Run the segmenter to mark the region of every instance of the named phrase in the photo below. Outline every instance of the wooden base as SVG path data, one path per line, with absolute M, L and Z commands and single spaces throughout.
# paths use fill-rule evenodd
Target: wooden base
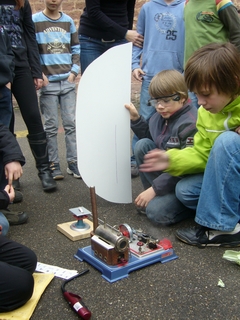
M 75 223 L 76 221 L 67 222 L 67 223 L 58 224 L 57 226 L 57 230 L 59 231 L 69 238 L 70 240 L 75 241 L 87 238 L 88 238 L 92 235 L 90 235 L 93 230 L 93 224 L 90 220 L 86 219 L 83 219 L 83 222 L 88 224 L 90 227 L 89 229 L 85 230 L 76 231 L 72 229 L 71 230 L 71 225 Z

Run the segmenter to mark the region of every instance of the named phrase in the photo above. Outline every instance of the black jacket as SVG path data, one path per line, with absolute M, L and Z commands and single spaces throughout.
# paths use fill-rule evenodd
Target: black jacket
M 8 163 L 15 161 L 19 161 L 22 166 L 25 164 L 25 159 L 23 155 L 19 145 L 16 139 L 6 126 L 2 124 L 0 124 L 0 160 L 3 166 L 3 167 Z M 3 209 L 7 207 L 9 203 L 9 198 L 7 194 L 4 190 L 0 190 L 0 209 Z
M 31 7 L 28 0 L 24 0 L 24 6 L 19 10 L 15 10 L 16 3 L 15 0 L 0 0 L 0 25 L 2 25 L 7 32 L 11 42 L 12 47 L 15 57 L 15 66 L 22 68 L 30 67 L 32 74 L 33 78 L 42 78 L 42 70 L 40 62 L 40 58 L 37 44 L 35 32 L 35 28 L 32 19 L 32 12 Z
M 126 34 L 128 30 L 132 29 L 133 24 L 134 10 L 136 0 L 121 0 L 123 1 L 115 0 L 86 0 L 86 6 L 80 18 L 79 28 L 78 33 L 89 37 L 101 40 L 102 39 L 107 41 L 124 39 Z
M 0 76 L 0 86 L 3 86 L 10 82 L 12 83 L 13 81 L 15 64 L 14 63 L 14 55 L 11 46 L 10 40 L 7 33 L 1 25 L 0 27 L 0 71 L 1 69 Z

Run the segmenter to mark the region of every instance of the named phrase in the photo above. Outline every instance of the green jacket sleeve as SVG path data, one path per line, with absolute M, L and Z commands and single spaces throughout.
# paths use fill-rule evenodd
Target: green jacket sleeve
M 170 165 L 165 172 L 167 172 L 174 176 L 179 176 L 187 174 L 194 174 L 204 172 L 210 151 L 212 147 L 212 144 L 208 137 L 207 133 L 203 124 L 204 123 L 200 113 L 198 113 L 197 127 L 198 131 L 194 136 L 194 143 L 193 147 L 188 147 L 182 150 L 176 149 L 172 149 L 167 151 L 170 161 Z

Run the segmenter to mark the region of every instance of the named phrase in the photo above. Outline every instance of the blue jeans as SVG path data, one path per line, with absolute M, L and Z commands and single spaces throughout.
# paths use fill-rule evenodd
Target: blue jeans
M 140 99 L 140 103 L 139 114 L 143 116 L 144 119 L 148 121 L 151 117 L 156 111 L 152 106 L 148 106 L 148 100 L 151 98 L 148 91 L 151 80 L 151 79 L 145 80 L 147 79 L 143 79 L 141 88 Z M 132 141 L 132 152 L 133 154 L 131 158 L 131 163 L 135 163 L 135 160 L 134 149 L 137 142 L 139 140 L 135 134 L 134 135 Z
M 71 83 L 66 80 L 64 81 L 55 82 L 51 82 L 46 86 L 41 88 L 40 93 L 40 107 L 45 121 L 44 125 L 46 133 L 47 138 L 48 152 L 50 162 L 59 163 L 58 148 L 57 140 L 58 126 L 58 107 L 60 104 L 60 107 L 62 122 L 65 132 L 66 156 L 67 162 L 77 161 L 76 135 L 75 128 L 75 120 L 76 98 L 75 83 Z
M 0 211 L 0 225 L 2 228 L 0 237 L 1 235 L 5 236 L 8 232 L 9 228 L 9 223 L 8 221 L 1 211 L 1 208 Z
M 176 189 L 176 197 L 186 206 L 196 210 L 196 214 L 195 221 L 199 224 L 214 229 L 222 231 L 232 231 L 240 219 L 240 137 L 237 133 L 228 131 L 228 132 L 223 133 L 216 139 L 213 147 L 210 153 L 204 174 L 190 175 L 178 182 Z
M 113 42 L 104 42 L 98 39 L 97 39 L 82 35 L 79 35 L 80 48 L 81 52 L 80 57 L 81 70 L 81 74 L 84 74 L 83 73 L 90 63 L 91 63 L 109 49 L 118 45 L 124 44 L 128 41 L 125 39 L 118 40 Z
M 174 192 L 161 196 L 155 196 L 149 203 L 146 208 L 146 214 L 149 219 L 154 223 L 165 225 L 173 224 L 185 219 L 193 215 L 192 211 L 186 208 L 177 198 Z M 144 155 L 157 147 L 153 141 L 147 138 L 139 140 L 136 144 L 134 152 L 135 152 L 136 161 L 138 166 L 144 162 Z M 153 180 L 159 176 L 163 172 L 139 172 L 142 183 L 145 190 L 152 186 Z

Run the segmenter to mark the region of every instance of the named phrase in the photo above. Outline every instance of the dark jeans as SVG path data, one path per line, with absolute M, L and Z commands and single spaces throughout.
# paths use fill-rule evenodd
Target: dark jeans
M 20 244 L 8 239 L 1 235 L 0 238 L 0 288 L 1 292 L 0 297 L 0 312 L 4 312 L 13 310 L 25 304 L 31 297 L 33 292 L 34 284 L 34 280 L 32 274 L 36 267 L 37 262 L 37 258 L 34 252 L 28 248 Z
M 88 65 L 100 56 L 109 49 L 118 45 L 124 44 L 128 41 L 125 39 L 118 40 L 113 42 L 102 42 L 101 40 L 82 35 L 79 35 L 80 48 L 81 52 L 80 56 L 81 72 L 82 75 Z
M 4 85 L 5 86 L 0 86 L 0 122 L 9 128 L 12 115 L 12 98 L 11 90 L 9 89 Z
M 9 128 L 12 116 L 13 111 L 12 102 L 12 94 L 10 89 L 9 89 L 4 85 L 5 86 L 0 86 L 0 122 Z M 5 176 L 2 160 L 0 163 L 0 190 L 4 189 L 7 183 Z
M 40 113 L 38 105 L 38 100 L 36 91 L 31 71 L 29 68 L 21 68 L 15 67 L 15 76 L 13 82 L 12 88 L 12 92 L 17 102 L 22 115 L 24 121 L 27 127 L 29 134 L 36 134 L 41 133 L 44 131 Z

